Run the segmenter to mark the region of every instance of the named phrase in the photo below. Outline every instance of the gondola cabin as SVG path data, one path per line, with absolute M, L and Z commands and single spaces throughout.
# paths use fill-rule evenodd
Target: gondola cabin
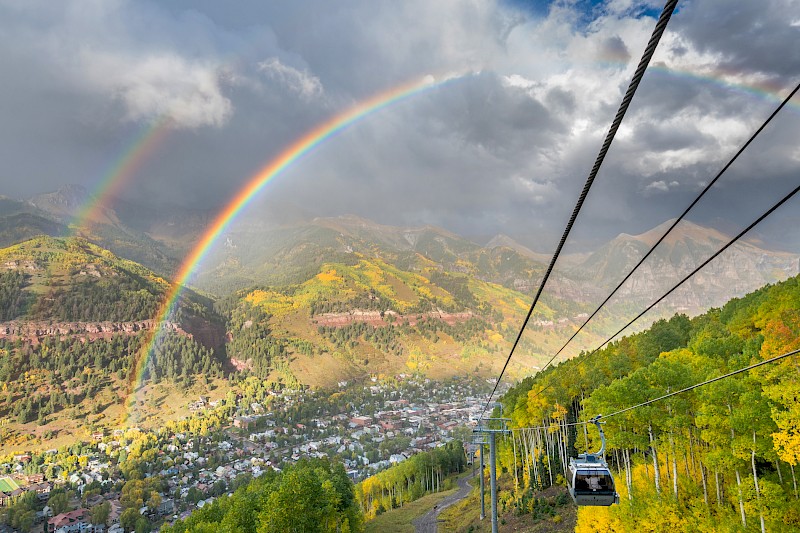
M 605 436 L 600 421 L 600 415 L 591 420 L 597 427 L 601 438 L 601 449 L 595 453 L 579 454 L 577 458 L 570 458 L 569 469 L 569 493 L 578 506 L 608 506 L 619 503 L 619 496 L 616 491 L 613 478 L 603 457 L 605 452 Z
M 605 462 L 599 457 L 592 454 L 581 454 L 576 458 L 571 458 L 569 465 L 570 482 L 569 491 L 571 496 L 578 506 L 608 506 L 619 503 L 619 496 L 616 492 L 613 478 Z

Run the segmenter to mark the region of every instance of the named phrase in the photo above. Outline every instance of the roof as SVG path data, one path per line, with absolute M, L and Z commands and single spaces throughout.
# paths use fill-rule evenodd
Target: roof
M 52 525 L 55 529 L 87 519 L 89 513 L 88 509 L 82 508 L 73 511 L 62 513 L 48 520 L 48 524 Z

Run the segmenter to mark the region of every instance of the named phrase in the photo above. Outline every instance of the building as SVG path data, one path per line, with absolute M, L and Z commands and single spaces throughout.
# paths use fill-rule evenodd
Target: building
M 350 418 L 349 422 L 352 427 L 364 427 L 368 426 L 372 424 L 372 418 L 368 416 L 358 416 Z
M 247 429 L 256 422 L 256 418 L 249 416 L 238 416 L 234 418 L 233 426 L 238 428 Z
M 39 501 L 46 501 L 49 499 L 50 493 L 52 486 L 50 482 L 43 481 L 43 482 L 36 483 L 28 486 L 26 490 L 35 492 Z
M 91 517 L 88 509 L 83 508 L 60 514 L 48 520 L 47 525 L 47 533 L 98 533 L 105 530 L 105 525 L 93 526 L 91 523 Z
M 157 511 L 159 515 L 164 516 L 174 513 L 176 508 L 174 500 L 168 498 L 164 498 L 158 507 Z

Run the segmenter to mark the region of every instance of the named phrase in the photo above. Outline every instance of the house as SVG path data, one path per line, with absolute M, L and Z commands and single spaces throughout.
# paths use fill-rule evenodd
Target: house
M 372 418 L 368 416 L 358 416 L 352 417 L 349 421 L 352 427 L 364 427 L 368 426 L 372 424 Z
M 29 484 L 36 484 L 44 482 L 44 474 L 40 473 L 36 473 L 38 474 L 29 474 L 24 477 L 25 481 Z
M 52 518 L 53 514 L 51 507 L 46 504 L 41 511 L 37 511 L 36 516 L 36 523 L 42 522 L 47 519 Z
M 74 533 L 87 531 L 91 526 L 89 509 L 82 508 L 76 510 L 60 514 L 48 520 L 47 525 L 47 532 L 50 533 L 56 532 L 61 533 Z
M 4 492 L 0 491 L 0 507 L 9 506 L 14 500 L 14 499 L 22 495 L 25 491 L 19 488 L 17 488 L 8 492 Z
M 29 491 L 36 492 L 38 501 L 48 501 L 49 497 L 52 486 L 50 482 L 42 482 L 36 483 L 28 486 L 27 489 Z
M 238 428 L 247 429 L 256 422 L 256 418 L 249 416 L 238 416 L 234 418 L 233 425 Z
M 118 499 L 109 499 L 110 507 L 110 511 L 108 521 L 112 528 L 116 525 L 119 525 L 120 517 L 123 511 L 121 503 Z M 109 529 L 109 533 L 111 533 L 111 529 Z
M 175 512 L 175 503 L 173 499 L 166 498 L 162 500 L 162 501 L 158 507 L 157 511 L 160 516 L 166 516 Z
M 92 508 L 101 504 L 106 500 L 101 494 L 96 494 L 86 498 L 86 504 L 88 508 Z

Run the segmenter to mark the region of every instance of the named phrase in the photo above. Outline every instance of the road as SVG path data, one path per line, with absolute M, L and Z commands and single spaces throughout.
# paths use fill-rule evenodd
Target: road
M 458 480 L 459 490 L 455 493 L 441 500 L 436 507 L 424 515 L 412 521 L 415 528 L 416 533 L 437 533 L 438 516 L 440 512 L 464 498 L 471 492 L 472 486 L 468 483 L 475 475 L 471 475 Z

